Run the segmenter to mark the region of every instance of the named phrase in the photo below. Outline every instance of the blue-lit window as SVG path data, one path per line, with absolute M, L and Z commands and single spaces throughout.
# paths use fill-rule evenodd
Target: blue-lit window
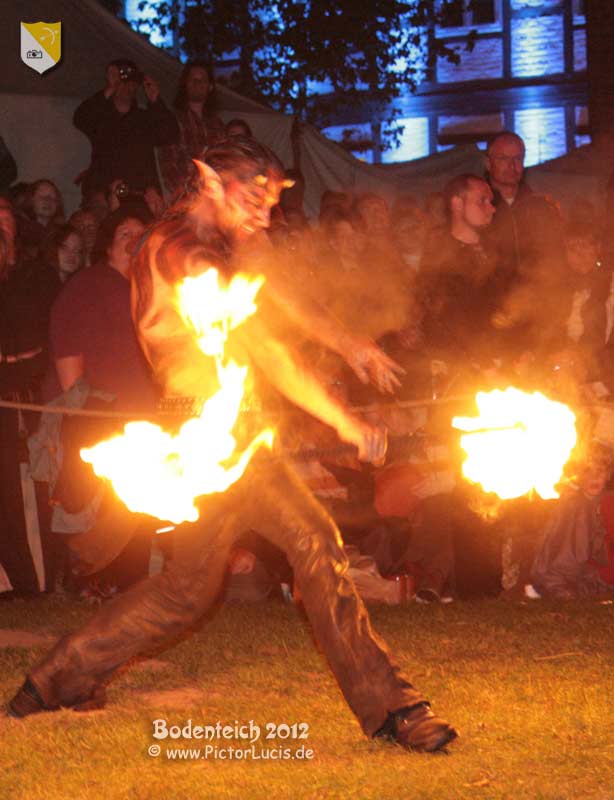
M 370 123 L 361 123 L 363 124 L 331 126 L 322 130 L 322 133 L 330 139 L 340 144 L 355 157 L 368 163 L 373 163 L 373 137 Z
M 586 4 L 585 0 L 573 0 L 573 13 L 574 17 L 578 17 L 585 18 L 586 14 Z
M 482 27 L 491 27 L 500 24 L 501 16 L 501 0 L 443 0 L 439 7 L 445 13 L 438 31 L 444 34 L 457 34 L 459 29 Z
M 398 122 L 403 128 L 399 143 L 382 153 L 382 162 L 387 163 L 408 161 L 424 157 L 429 155 L 429 121 L 427 117 L 400 118 Z
M 567 152 L 565 114 L 565 109 L 561 107 L 554 107 L 550 108 L 544 108 L 522 109 L 514 112 L 514 131 L 523 138 L 526 147 L 525 166 L 530 166 L 562 156 Z

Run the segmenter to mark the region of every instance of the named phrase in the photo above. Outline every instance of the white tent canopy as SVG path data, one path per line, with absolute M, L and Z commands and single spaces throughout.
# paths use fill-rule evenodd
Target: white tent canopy
M 163 97 L 170 103 L 175 92 L 182 65 L 108 12 L 93 0 L 24 0 L 3 6 L 3 46 L 0 50 L 0 100 L 2 111 L 0 132 L 18 164 L 18 180 L 29 182 L 45 176 L 54 180 L 60 188 L 68 211 L 79 205 L 80 193 L 73 180 L 90 163 L 89 141 L 72 126 L 72 115 L 78 103 L 103 87 L 106 64 L 120 57 L 131 58 L 160 84 Z M 307 186 L 305 205 L 309 215 L 316 215 L 323 190 L 348 189 L 379 192 L 390 199 L 398 192 L 420 196 L 440 189 L 449 177 L 462 172 L 483 172 L 480 150 L 473 146 L 464 147 L 401 165 L 372 166 L 359 161 L 310 126 L 304 126 L 301 137 L 301 167 Z M 218 85 L 220 115 L 227 121 L 234 116 L 245 119 L 258 139 L 275 151 L 286 166 L 292 166 L 291 128 L 293 119 Z M 62 22 L 63 53 L 60 64 L 41 76 L 22 62 L 20 56 L 20 21 Z

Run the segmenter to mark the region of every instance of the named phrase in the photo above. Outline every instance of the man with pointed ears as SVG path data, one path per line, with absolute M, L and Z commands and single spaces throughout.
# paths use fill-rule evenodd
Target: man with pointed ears
M 179 526 L 174 533 L 175 553 L 162 574 L 153 576 L 101 609 L 82 630 L 63 639 L 33 671 L 8 707 L 14 717 L 66 707 L 87 708 L 103 703 L 103 688 L 117 668 L 132 658 L 168 643 L 202 618 L 211 608 L 219 592 L 233 539 L 244 530 L 255 529 L 287 553 L 313 630 L 346 699 L 367 736 L 382 736 L 413 750 L 433 752 L 441 749 L 457 735 L 452 726 L 432 713 L 428 703 L 402 674 L 380 639 L 372 632 L 367 612 L 347 572 L 348 564 L 338 531 L 332 519 L 285 463 L 256 453 L 242 478 L 223 493 L 205 497 L 198 522 Z M 209 149 L 199 170 L 205 185 L 189 209 L 171 211 L 151 232 L 138 253 L 134 269 L 134 316 L 144 351 L 168 396 L 208 397 L 217 389 L 215 372 L 171 301 L 178 281 L 213 267 L 225 278 L 233 275 L 235 252 L 268 226 L 270 208 L 277 203 L 284 182 L 283 169 L 274 154 L 251 139 L 234 139 Z M 240 354 L 240 363 L 252 363 L 285 397 L 336 429 L 342 440 L 357 446 L 361 459 L 377 463 L 385 456 L 386 435 L 357 417 L 329 395 L 313 374 L 299 367 L 285 346 L 268 332 L 265 313 L 259 311 L 232 333 L 230 351 Z M 393 368 L 370 342 L 354 342 L 361 352 L 353 360 L 359 374 L 369 374 L 382 385 L 393 380 Z M 319 317 L 314 305 L 296 299 L 283 301 L 279 285 L 266 292 L 265 282 L 262 306 L 272 314 L 283 305 L 296 321 Z M 320 312 L 318 337 L 342 353 L 351 337 Z

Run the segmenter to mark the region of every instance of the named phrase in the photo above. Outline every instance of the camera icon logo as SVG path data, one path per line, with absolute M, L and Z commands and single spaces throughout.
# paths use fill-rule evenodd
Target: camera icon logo
M 43 55 L 41 50 L 37 49 L 27 50 L 26 57 L 28 59 L 42 59 Z

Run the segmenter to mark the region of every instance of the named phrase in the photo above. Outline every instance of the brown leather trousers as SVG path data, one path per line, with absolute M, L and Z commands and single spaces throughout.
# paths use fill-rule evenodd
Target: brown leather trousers
M 368 614 L 347 572 L 347 562 L 338 530 L 330 517 L 288 466 L 258 454 L 241 480 L 223 494 L 204 498 L 199 523 L 181 526 L 174 533 L 175 554 L 162 573 L 145 580 L 101 609 L 81 630 L 61 640 L 29 676 L 48 706 L 70 706 L 89 697 L 96 687 L 108 681 L 115 670 L 130 659 L 167 644 L 199 620 L 210 609 L 219 593 L 233 539 L 244 530 L 255 529 L 287 553 L 313 630 L 346 699 L 369 737 L 381 727 L 390 712 L 424 701 L 423 697 L 403 676 L 380 639 L 372 632 Z

